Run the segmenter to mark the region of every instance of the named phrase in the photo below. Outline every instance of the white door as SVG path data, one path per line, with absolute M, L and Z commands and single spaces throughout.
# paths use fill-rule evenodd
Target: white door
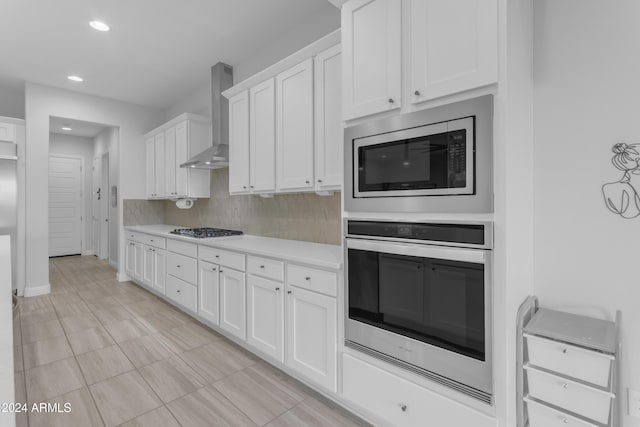
M 258 192 L 265 192 L 274 191 L 276 186 L 276 146 L 275 123 L 275 82 L 272 78 L 250 89 L 250 134 L 250 181 L 251 191 Z
M 165 194 L 171 197 L 177 195 L 176 188 L 176 142 L 175 127 L 171 127 L 165 131 L 165 163 L 164 170 L 166 179 L 165 182 Z
M 229 192 L 233 194 L 244 193 L 249 192 L 249 90 L 240 93 L 233 97 L 229 101 Z
M 342 85 L 341 46 L 337 45 L 317 55 L 314 62 L 315 72 L 314 84 L 315 96 L 315 185 L 318 190 L 340 189 L 342 184 L 343 132 L 343 126 L 341 109 L 342 99 Z
M 249 275 L 247 279 L 247 341 L 256 348 L 282 362 L 284 358 L 284 349 L 283 340 L 284 336 L 283 323 L 284 316 L 283 297 L 283 284 L 278 282 Z
M 245 274 L 225 267 L 221 267 L 219 276 L 220 284 L 220 327 L 243 340 L 246 340 L 246 301 Z
M 92 234 L 92 252 L 94 256 L 99 256 L 101 244 L 100 240 L 101 234 L 101 223 L 100 219 L 101 215 L 101 205 L 102 197 L 104 197 L 101 181 L 102 177 L 102 162 L 100 157 L 95 157 L 92 162 L 92 228 L 91 226 Z
M 202 261 L 199 261 L 198 300 L 199 301 L 198 314 L 215 325 L 219 325 L 219 266 L 217 265 Z
M 394 109 L 401 108 L 401 0 L 352 0 L 343 5 L 341 14 L 342 20 L 341 28 L 344 66 L 343 118 L 347 120 Z
M 166 251 L 160 249 L 154 248 L 153 255 L 153 263 L 154 269 L 152 286 L 154 290 L 164 295 L 166 286 Z
M 56 256 L 82 254 L 82 226 L 83 222 L 82 177 L 82 160 L 78 158 L 63 157 L 50 155 L 49 162 L 49 256 Z
M 109 230 L 110 195 L 109 159 L 109 153 L 104 153 L 101 158 L 101 173 L 100 196 L 100 216 L 99 220 L 100 224 L 100 251 L 98 257 L 101 259 L 107 259 L 109 256 L 109 248 L 110 244 L 109 239 Z
M 161 197 L 165 197 L 166 195 L 165 152 L 165 134 L 163 132 L 155 136 L 154 142 L 155 146 L 155 180 L 156 196 Z
M 498 47 L 497 36 L 497 0 L 410 0 L 410 24 L 411 84 L 410 91 L 411 101 L 415 103 L 483 86 L 497 82 Z
M 147 197 L 156 197 L 155 165 L 155 141 L 153 137 L 146 140 L 145 146 L 146 154 L 146 189 Z
M 279 74 L 276 78 L 276 115 L 277 167 L 277 187 L 281 190 L 313 188 L 313 169 L 314 165 L 313 156 L 313 63 L 311 58 Z
M 188 196 L 188 172 L 186 168 L 178 167 L 189 159 L 188 134 L 188 127 L 186 121 L 177 124 L 175 137 L 176 139 L 176 144 L 175 148 L 176 156 L 175 160 L 177 165 L 176 170 L 176 192 L 178 196 Z
M 296 287 L 288 287 L 287 294 L 287 365 L 318 384 L 332 391 L 336 391 L 336 299 Z

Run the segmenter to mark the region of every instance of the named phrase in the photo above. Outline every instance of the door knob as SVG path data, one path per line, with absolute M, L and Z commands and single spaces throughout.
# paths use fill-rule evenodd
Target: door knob
M 419 90 L 416 90 L 414 93 L 415 96 L 420 96 L 421 94 Z

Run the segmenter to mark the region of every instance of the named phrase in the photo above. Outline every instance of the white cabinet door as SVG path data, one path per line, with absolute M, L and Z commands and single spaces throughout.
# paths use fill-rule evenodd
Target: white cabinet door
M 161 197 L 166 196 L 166 186 L 165 182 L 166 178 L 165 169 L 165 153 L 164 132 L 160 133 L 154 137 L 155 144 L 155 180 L 156 196 Z
M 250 108 L 250 189 L 255 192 L 273 192 L 276 187 L 276 145 L 275 122 L 275 86 L 274 79 L 272 78 L 250 89 L 250 98 L 249 102 Z
M 246 90 L 229 99 L 229 192 L 233 194 L 245 193 L 249 192 L 249 96 L 249 92 Z
M 411 0 L 409 4 L 410 8 L 410 46 L 408 51 L 411 56 L 411 83 L 410 91 L 411 101 L 415 103 L 483 86 L 497 82 L 497 0 Z
M 133 278 L 135 274 L 135 243 L 132 241 L 127 241 L 126 250 L 126 257 L 125 270 L 128 275 Z
M 342 22 L 341 28 L 344 66 L 343 111 L 343 119 L 348 120 L 401 107 L 401 0 L 352 0 L 344 5 L 341 12 Z
M 283 325 L 284 314 L 283 299 L 283 291 L 284 285 L 281 283 L 251 275 L 247 279 L 247 341 L 252 345 L 266 354 L 281 362 L 284 360 L 284 353 L 283 338 L 284 334 Z
M 147 197 L 156 197 L 155 162 L 155 142 L 154 138 L 147 139 L 145 144 L 146 156 L 146 191 Z
M 175 127 L 171 127 L 165 131 L 164 135 L 165 141 L 165 195 L 171 197 L 176 195 L 176 169 L 178 165 L 176 163 L 176 140 Z
M 154 267 L 153 262 L 154 258 L 153 254 L 154 248 L 149 246 L 143 245 L 143 257 L 142 277 L 141 279 L 142 283 L 150 287 L 154 286 L 153 285 L 153 279 Z
M 135 242 L 133 246 L 134 254 L 134 265 L 133 278 L 137 280 L 142 281 L 144 262 L 143 258 L 144 252 L 144 245 L 140 243 Z
M 277 186 L 279 190 L 287 190 L 304 189 L 313 187 L 313 119 L 313 59 L 309 59 L 279 74 L 276 78 L 276 123 L 277 159 L 276 163 L 277 175 Z
M 186 168 L 178 167 L 189 159 L 188 134 L 188 130 L 187 121 L 176 124 L 175 140 L 176 164 L 176 192 L 178 196 L 188 196 L 188 172 Z
M 199 303 L 198 310 L 198 314 L 215 325 L 219 325 L 219 266 L 208 262 L 199 261 L 198 299 Z
M 337 356 L 336 341 L 336 299 L 300 288 L 289 286 L 287 290 L 287 365 L 318 384 L 332 391 L 336 391 L 336 360 Z
M 165 294 L 166 274 L 166 251 L 160 249 L 154 248 L 153 255 L 153 279 L 152 286 L 154 290 L 164 295 Z
M 245 341 L 246 338 L 246 299 L 245 274 L 228 268 L 220 268 L 220 327 Z
M 342 85 L 341 46 L 337 45 L 317 55 L 314 62 L 315 74 L 314 78 L 315 108 L 315 186 L 317 190 L 325 190 L 340 189 L 342 181 L 343 133 L 343 126 L 341 110 L 342 100 Z

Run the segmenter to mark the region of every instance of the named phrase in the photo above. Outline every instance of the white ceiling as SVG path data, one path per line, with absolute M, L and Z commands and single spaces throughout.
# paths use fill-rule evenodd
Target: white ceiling
M 205 84 L 210 77 L 210 66 L 220 61 L 233 65 L 248 57 L 302 21 L 327 8 L 335 8 L 326 0 L 63 0 L 2 0 L 0 16 L 0 81 L 22 80 L 165 109 Z M 88 22 L 93 19 L 102 20 L 111 26 L 111 32 L 101 33 L 90 28 Z M 65 78 L 70 74 L 79 74 L 86 80 L 82 83 L 72 83 Z
M 102 124 L 70 119 L 55 117 L 50 117 L 50 133 L 92 138 L 96 136 L 106 128 L 109 127 Z M 71 132 L 62 130 L 62 126 L 68 126 L 72 128 Z

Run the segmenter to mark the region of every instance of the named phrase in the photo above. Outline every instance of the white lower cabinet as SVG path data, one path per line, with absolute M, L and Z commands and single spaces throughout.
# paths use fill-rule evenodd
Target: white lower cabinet
M 219 276 L 220 292 L 220 319 L 219 324 L 221 328 L 230 333 L 243 340 L 246 340 L 246 291 L 245 274 L 241 272 L 225 267 L 221 267 Z
M 155 291 L 165 295 L 166 279 L 166 251 L 158 248 L 154 248 L 153 255 L 153 274 L 152 287 Z
M 125 270 L 128 275 L 133 279 L 137 280 L 142 281 L 144 264 L 143 255 L 143 244 L 133 241 L 128 241 L 126 249 L 126 261 Z
M 455 402 L 420 386 L 347 354 L 343 354 L 342 362 L 342 371 L 343 377 L 342 389 L 343 397 L 360 408 L 391 425 L 407 427 L 423 427 L 427 424 L 435 426 L 450 426 L 497 427 L 497 420 L 468 407 Z
M 135 253 L 134 246 L 135 242 L 128 240 L 126 245 L 125 266 L 125 271 L 130 278 L 134 278 L 135 266 Z
M 336 299 L 328 296 L 293 286 L 287 285 L 287 306 L 286 310 L 287 318 L 286 324 L 287 352 L 286 364 L 314 382 L 332 391 L 336 391 L 336 326 L 337 322 Z
M 166 296 L 173 301 L 187 310 L 193 313 L 197 313 L 197 287 L 171 275 L 166 275 Z
M 248 274 L 247 281 L 247 342 L 264 353 L 269 355 L 280 362 L 284 361 L 284 297 L 284 287 L 282 283 Z
M 143 266 L 142 283 L 149 287 L 153 287 L 154 262 L 153 252 L 155 248 L 144 245 L 143 250 Z
M 219 266 L 205 261 L 200 260 L 198 264 L 198 302 L 198 314 L 202 317 L 215 325 L 219 325 Z

